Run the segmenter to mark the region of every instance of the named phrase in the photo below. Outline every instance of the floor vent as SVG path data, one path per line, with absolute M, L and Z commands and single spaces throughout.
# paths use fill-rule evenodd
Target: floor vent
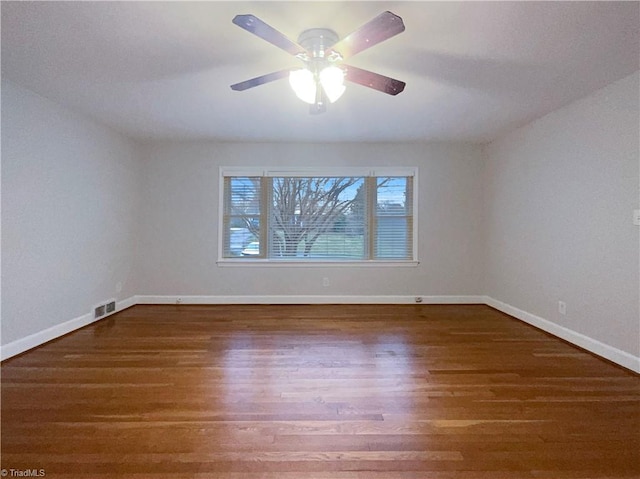
M 110 300 L 98 305 L 94 309 L 94 319 L 96 319 L 112 314 L 116 312 L 116 300 Z
M 116 308 L 116 304 L 115 301 L 111 301 L 105 305 L 106 307 L 106 312 L 107 314 L 115 312 Z
M 98 318 L 104 316 L 106 313 L 106 306 L 104 305 L 100 305 L 94 309 L 94 318 Z

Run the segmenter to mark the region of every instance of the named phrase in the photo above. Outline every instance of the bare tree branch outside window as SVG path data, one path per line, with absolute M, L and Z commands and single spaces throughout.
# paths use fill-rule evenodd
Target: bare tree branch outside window
M 317 178 L 297 178 L 282 177 L 273 179 L 272 194 L 273 194 L 271 215 L 272 221 L 272 250 L 276 255 L 285 257 L 296 256 L 300 253 L 304 256 L 309 256 L 314 245 L 320 236 L 332 230 L 337 220 L 341 218 L 348 213 L 357 196 L 354 191 L 345 195 L 346 191 L 363 182 L 363 178 Z M 298 250 L 303 242 L 302 252 Z

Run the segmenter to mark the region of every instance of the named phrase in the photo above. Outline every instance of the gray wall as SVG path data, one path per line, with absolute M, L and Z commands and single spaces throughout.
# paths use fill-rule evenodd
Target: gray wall
M 258 295 L 476 295 L 481 293 L 481 243 L 477 241 L 481 233 L 482 175 L 481 151 L 475 145 L 379 144 L 272 144 L 176 143 L 152 143 L 143 148 L 143 174 L 139 269 L 141 279 L 139 295 L 244 295 L 247 301 Z M 285 267 L 279 266 L 217 267 L 218 238 L 219 166 L 315 167 L 328 165 L 343 166 L 419 166 L 419 222 L 418 267 Z M 330 286 L 322 287 L 323 277 L 329 278 Z
M 639 266 L 640 250 L 640 229 L 632 223 L 633 210 L 639 208 L 639 148 L 640 142 L 638 101 L 639 77 L 636 73 L 508 135 L 485 148 L 485 182 L 486 280 L 484 290 L 489 296 L 636 356 L 640 356 Z M 558 303 L 561 299 L 567 306 L 566 316 L 559 314 Z
M 95 304 L 113 298 L 120 300 L 135 294 L 133 263 L 135 250 L 135 225 L 138 199 L 137 184 L 138 163 L 133 142 L 36 94 L 3 80 L 2 92 L 2 345 L 90 313 Z

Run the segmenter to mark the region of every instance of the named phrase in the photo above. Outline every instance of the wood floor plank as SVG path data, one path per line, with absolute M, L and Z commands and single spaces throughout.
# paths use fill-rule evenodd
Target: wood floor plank
M 1 467 L 8 470 L 45 470 L 46 477 L 284 479 L 581 479 L 640 478 L 640 377 L 483 305 L 268 305 L 180 306 L 136 306 L 36 349 L 2 363 L 2 403 Z

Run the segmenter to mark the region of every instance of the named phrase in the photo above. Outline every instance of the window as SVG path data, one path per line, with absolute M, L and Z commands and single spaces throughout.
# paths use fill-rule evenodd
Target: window
M 416 169 L 370 171 L 354 170 L 334 172 L 302 171 L 298 172 L 256 171 L 237 169 L 221 169 L 222 198 L 221 259 L 242 262 L 269 261 L 300 262 L 317 261 L 380 261 L 415 262 L 415 226 L 414 222 Z

